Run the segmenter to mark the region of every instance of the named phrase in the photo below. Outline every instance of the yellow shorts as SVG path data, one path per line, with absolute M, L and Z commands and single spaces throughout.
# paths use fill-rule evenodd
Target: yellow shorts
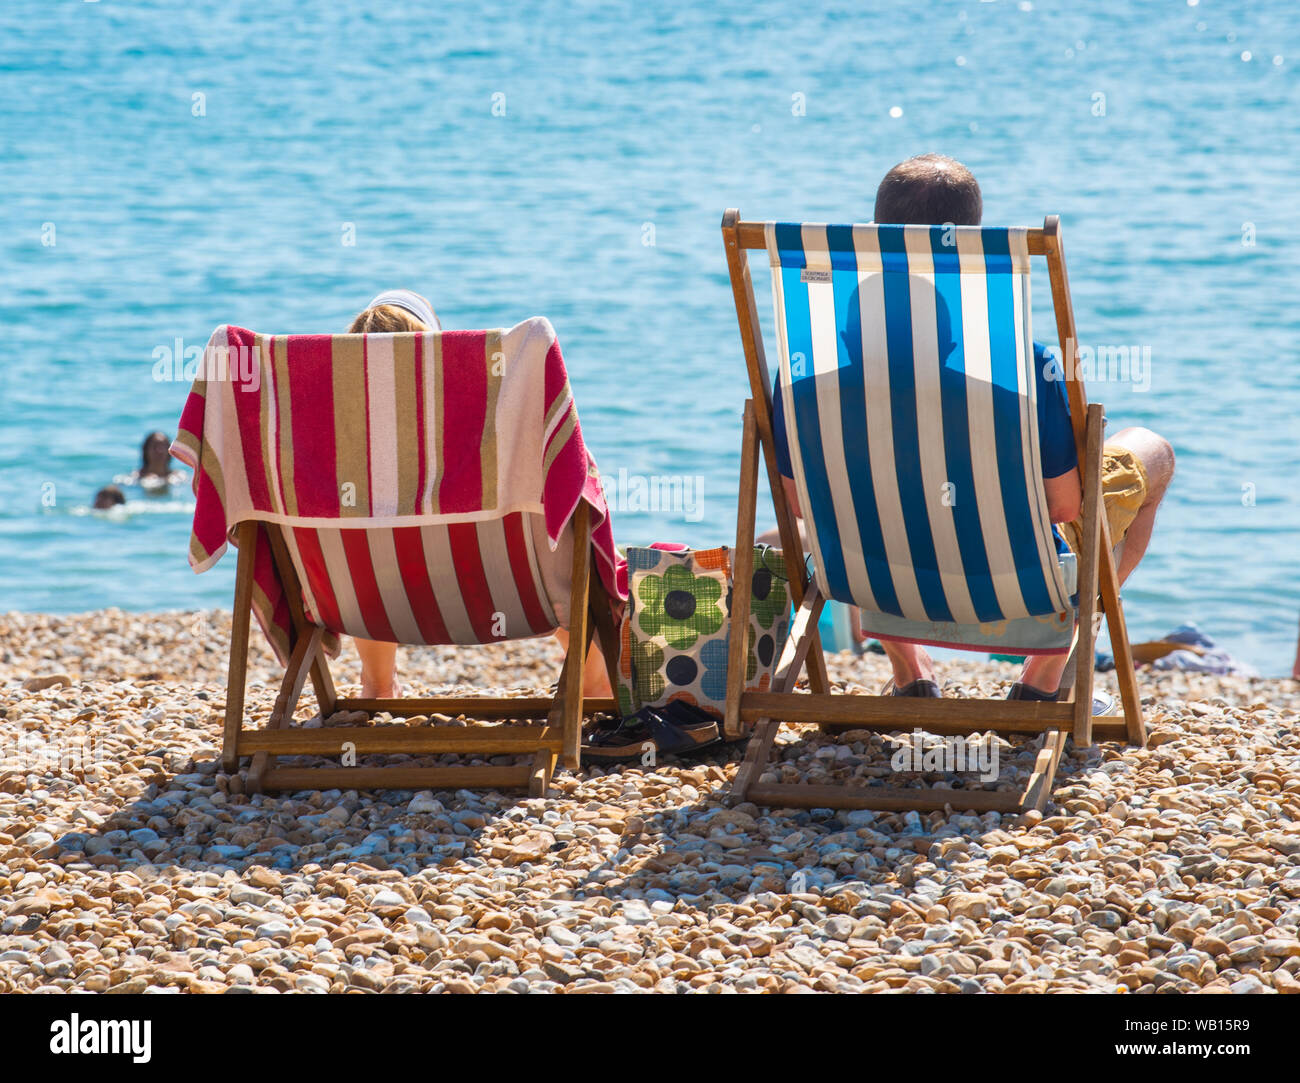
M 1103 450 L 1102 475 L 1102 487 L 1103 503 L 1109 527 L 1112 547 L 1119 545 L 1147 497 L 1148 481 L 1143 465 L 1131 449 L 1116 445 L 1106 445 Z M 1072 551 L 1079 553 L 1079 526 L 1078 522 L 1059 525 L 1062 535 Z

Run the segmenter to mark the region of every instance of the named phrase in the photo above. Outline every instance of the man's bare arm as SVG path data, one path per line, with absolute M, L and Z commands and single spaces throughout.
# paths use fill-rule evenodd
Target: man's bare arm
M 1077 470 L 1072 469 L 1064 474 L 1044 480 L 1044 484 L 1050 518 L 1053 523 L 1073 522 L 1080 515 L 1082 500 L 1082 493 Z
M 788 503 L 795 518 L 802 519 L 802 513 L 799 505 L 796 484 L 792 478 L 784 477 L 782 479 Z

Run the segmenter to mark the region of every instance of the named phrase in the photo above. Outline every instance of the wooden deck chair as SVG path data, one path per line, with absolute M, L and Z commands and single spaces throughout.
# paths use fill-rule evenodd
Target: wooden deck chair
M 794 478 L 812 553 L 813 581 L 801 600 L 769 693 L 744 692 L 738 656 L 731 660 L 725 728 L 736 735 L 747 722 L 756 726 L 731 790 L 732 799 L 779 807 L 1013 810 L 1045 807 L 1068 733 L 1082 747 L 1096 738 L 1145 745 L 1145 732 L 1100 487 L 1104 417 L 1100 404 L 1088 405 L 1074 365 L 1063 366 L 1083 492 L 1079 556 L 1059 551 L 1047 512 L 1039 457 L 1029 289 L 1030 256 L 1046 255 L 1059 337 L 1068 351 L 1077 342 L 1058 218 L 1048 216 L 1042 229 L 862 225 L 840 226 L 746 222 L 729 209 L 721 225 L 752 391 L 745 408 L 735 576 L 740 583 L 750 574 L 759 452 L 763 451 L 786 551 L 791 513 L 772 448 L 772 394 L 747 252 L 765 248 L 772 270 L 782 396 Z M 876 637 L 1002 653 L 1077 652 L 1070 699 L 1046 703 L 795 692 L 796 683 L 818 642 L 817 617 L 828 599 L 861 607 L 864 632 Z M 1042 735 L 1042 746 L 1027 784 L 1017 791 L 769 783 L 761 778 L 782 721 L 881 731 L 920 729 L 938 735 Z M 1123 706 L 1123 717 L 1093 716 L 1093 650 L 1102 614 L 1108 622 Z M 748 619 L 748 592 L 736 591 L 731 620 L 741 628 Z
M 542 797 L 559 760 L 578 768 L 583 711 L 614 710 L 613 699 L 582 699 L 583 667 L 594 634 L 615 681 L 617 648 L 611 605 L 613 543 L 594 465 L 587 455 L 553 332 L 546 320 L 532 320 L 507 331 L 353 336 L 266 336 L 220 327 L 208 349 L 250 349 L 262 384 L 246 402 L 240 390 L 197 381 L 173 451 L 196 468 L 197 505 L 191 562 L 201 571 L 219 558 L 228 532 L 239 546 L 221 766 L 229 772 L 250 756 L 245 789 L 402 788 L 522 788 Z M 384 700 L 338 697 L 326 653 L 341 634 L 405 644 L 482 644 L 545 634 L 566 626 L 571 636 L 554 694 L 521 697 L 449 696 Z M 244 710 L 250 615 L 255 614 L 287 667 L 270 717 L 262 728 L 246 727 Z M 309 675 L 322 719 L 339 712 L 433 715 L 525 722 L 487 726 L 414 725 L 290 727 Z M 515 756 L 515 766 L 357 766 L 367 754 Z M 557 461 L 571 472 L 555 496 L 565 525 L 554 550 L 549 544 L 547 494 L 526 489 L 547 484 Z M 204 485 L 224 484 L 224 504 L 211 529 L 205 527 Z M 493 412 L 513 397 L 520 421 L 512 434 L 493 432 Z M 344 757 L 342 767 L 277 766 L 277 756 Z M 520 480 L 499 457 L 532 454 Z M 364 485 L 364 491 L 339 505 L 339 485 Z M 248 489 L 231 476 L 259 459 L 270 467 L 247 469 Z M 546 386 L 544 401 L 520 403 Z M 236 417 L 223 433 L 220 410 Z M 519 442 L 533 432 L 538 446 Z

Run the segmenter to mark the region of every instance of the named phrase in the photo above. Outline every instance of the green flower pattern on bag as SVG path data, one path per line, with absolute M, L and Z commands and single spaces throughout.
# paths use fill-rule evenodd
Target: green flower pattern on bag
M 661 672 L 664 665 L 664 651 L 651 640 L 634 640 L 631 649 L 631 661 L 635 696 L 643 703 L 654 702 L 663 694 L 665 687 L 665 680 Z
M 779 567 L 776 560 L 769 557 L 765 566 L 756 562 L 753 578 L 752 603 L 753 618 L 762 629 L 771 629 L 776 620 L 787 615 L 789 606 L 789 596 L 783 582 L 777 580 L 776 572 L 784 578 L 784 562 L 780 560 Z
M 677 564 L 668 568 L 662 576 L 646 575 L 636 593 L 641 605 L 638 616 L 641 630 L 649 637 L 663 636 L 668 646 L 676 650 L 684 650 L 694 644 L 700 637 L 714 634 L 722 628 L 726 614 L 721 603 L 723 586 L 715 577 L 694 575 L 685 565 Z
M 674 699 L 686 700 L 721 717 L 725 696 L 732 595 L 732 553 L 726 549 L 678 552 L 655 549 L 628 549 L 630 597 L 623 633 L 629 652 L 620 665 L 619 706 L 626 716 L 646 705 L 660 706 Z M 745 687 L 765 689 L 789 630 L 790 596 L 781 552 L 757 546 L 751 588 L 751 618 L 745 633 Z

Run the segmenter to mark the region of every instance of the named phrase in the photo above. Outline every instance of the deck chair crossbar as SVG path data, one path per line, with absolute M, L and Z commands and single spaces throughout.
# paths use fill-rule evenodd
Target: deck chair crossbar
M 730 791 L 731 800 L 777 807 L 878 809 L 896 811 L 952 808 L 985 811 L 1043 810 L 1049 798 L 1068 735 L 1082 748 L 1097 739 L 1145 746 L 1145 731 L 1101 489 L 1104 412 L 1100 404 L 1088 404 L 1083 385 L 1071 367 L 1064 375 L 1082 488 L 1074 653 L 1067 671 L 1070 699 L 1059 702 L 926 699 L 830 692 L 818 633 L 818 618 L 828 598 L 814 577 L 794 577 L 792 585 L 797 612 L 768 692 L 745 691 L 735 658 L 729 672 L 725 730 L 736 737 L 752 726 L 751 739 Z M 761 779 L 781 723 L 814 724 L 829 732 L 859 729 L 887 732 L 918 728 L 935 735 L 958 736 L 989 732 L 1040 738 L 1041 746 L 1026 784 L 1012 791 L 869 786 L 860 787 L 768 782 Z M 742 221 L 737 210 L 725 212 L 722 230 L 751 393 L 744 409 L 735 577 L 741 583 L 751 576 L 760 455 L 766 468 L 782 544 L 786 552 L 802 552 L 795 521 L 777 466 L 772 391 L 748 259 L 749 250 L 768 248 L 768 223 Z M 1058 217 L 1049 215 L 1041 229 L 1023 230 L 1029 255 L 1046 257 L 1060 342 L 1077 342 Z M 1123 716 L 1092 716 L 1094 645 L 1102 616 L 1106 619 L 1116 661 Z M 749 591 L 736 591 L 731 620 L 740 628 L 749 620 Z M 805 672 L 811 692 L 795 692 Z M 787 560 L 787 567 L 801 568 L 803 561 Z
M 238 553 L 222 757 L 223 770 L 236 772 L 241 757 L 252 757 L 245 784 L 246 791 L 340 788 L 392 788 L 415 789 L 476 788 L 526 789 L 531 796 L 544 796 L 559 760 L 575 770 L 580 764 L 581 721 L 585 712 L 614 710 L 613 699 L 583 699 L 582 680 L 585 658 L 594 638 L 601 644 L 611 681 L 615 678 L 616 640 L 609 598 L 591 559 L 589 506 L 581 501 L 573 516 L 573 553 L 568 646 L 554 695 L 537 697 L 440 696 L 384 700 L 337 696 L 323 644 L 324 627 L 310 622 L 304 607 L 301 585 L 278 524 L 243 521 L 237 527 Z M 277 571 L 284 586 L 292 622 L 291 651 L 282 682 L 268 721 L 260 728 L 245 728 L 244 710 L 253 581 L 253 554 L 258 526 L 268 530 Z M 441 714 L 513 723 L 493 726 L 401 725 L 353 725 L 310 728 L 290 726 L 308 677 L 323 720 L 338 712 L 389 713 L 408 717 Z M 276 765 L 278 755 L 339 756 L 344 755 L 512 755 L 522 762 L 514 766 L 375 766 L 301 767 Z

